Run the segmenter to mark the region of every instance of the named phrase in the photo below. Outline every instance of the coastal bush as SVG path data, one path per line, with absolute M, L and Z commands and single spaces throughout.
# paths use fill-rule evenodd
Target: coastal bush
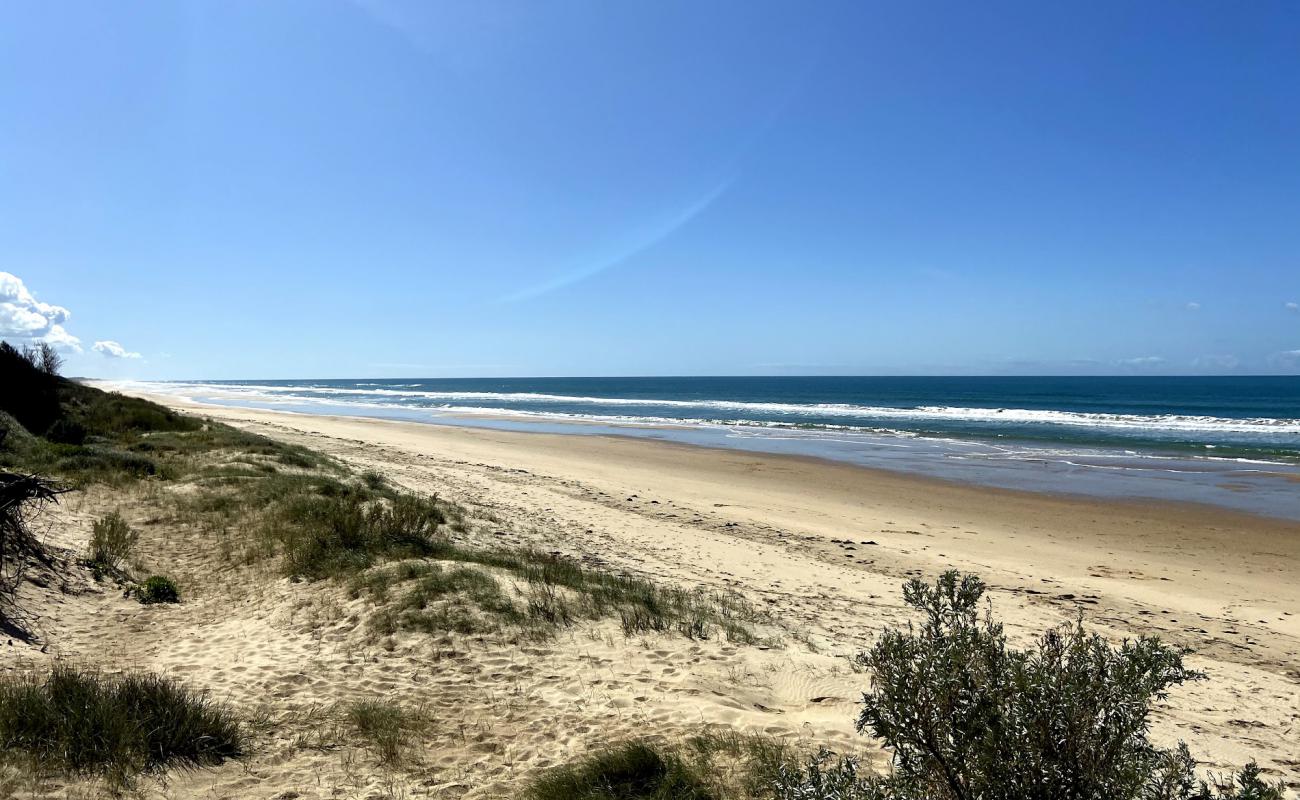
M 167 577 L 155 574 L 134 588 L 134 593 L 139 602 L 146 605 L 165 603 L 180 603 L 180 598 L 179 590 L 174 581 Z
M 848 780 L 844 766 L 833 766 L 829 780 L 846 780 L 861 796 L 910 800 L 1048 800 L 1065 797 L 1087 800 L 1185 800 L 1216 797 L 1281 798 L 1280 788 L 1263 785 L 1253 765 L 1238 776 L 1241 792 L 1225 795 L 1195 780 L 1194 763 L 1184 745 L 1172 751 L 1158 748 L 1147 739 L 1151 702 L 1165 697 L 1169 688 L 1204 676 L 1184 666 L 1184 652 L 1147 636 L 1115 646 L 1076 623 L 1047 631 L 1031 650 L 1010 649 L 1001 625 L 977 610 L 986 586 L 977 578 L 950 570 L 932 586 L 915 579 L 904 585 L 904 601 L 925 615 L 921 627 L 886 631 L 871 651 L 858 658 L 872 674 L 871 690 L 865 693 L 856 728 L 880 738 L 892 750 L 894 771 L 887 779 Z M 810 765 L 808 775 L 824 774 L 825 762 Z
M 81 423 L 63 418 L 55 421 L 46 433 L 45 438 L 50 441 L 58 444 L 83 445 L 87 436 L 87 430 Z
M 0 386 L 5 387 L 0 393 L 0 409 L 13 417 L 28 431 L 46 432 L 62 415 L 58 395 L 58 355 L 47 345 L 41 348 L 15 347 L 7 342 L 0 342 Z M 49 357 L 44 356 L 48 349 Z
M 697 770 L 676 754 L 643 741 L 632 741 L 597 751 L 574 763 L 556 767 L 543 773 L 528 786 L 523 795 L 530 800 L 712 800 L 715 796 Z
M 31 433 L 15 418 L 7 412 L 0 411 L 0 451 L 13 451 L 25 449 L 31 445 L 34 439 Z
M 0 752 L 27 757 L 35 769 L 105 777 L 115 783 L 129 783 L 135 775 L 162 771 L 170 767 L 191 768 L 215 764 L 242 755 L 246 747 L 246 733 L 230 711 L 168 678 L 140 673 L 111 676 L 100 672 L 57 665 L 48 673 L 28 672 L 0 679 Z
M 114 574 L 119 572 L 123 564 L 130 556 L 138 539 L 138 533 L 132 530 L 120 513 L 114 511 L 93 523 L 92 532 L 89 547 L 88 563 L 100 574 Z
M 877 777 L 861 775 L 859 760 L 849 756 L 837 756 L 827 748 L 823 748 L 801 765 L 790 763 L 779 764 L 770 782 L 772 800 L 882 800 L 887 797 L 882 780 Z

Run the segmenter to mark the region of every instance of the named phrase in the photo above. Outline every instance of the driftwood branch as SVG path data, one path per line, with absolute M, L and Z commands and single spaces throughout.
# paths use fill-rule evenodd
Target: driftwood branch
M 28 566 L 35 561 L 50 566 L 50 555 L 32 532 L 30 523 L 36 515 L 69 489 L 58 482 L 40 476 L 0 471 L 0 627 L 19 634 L 24 632 L 23 613 L 17 604 L 16 595 Z

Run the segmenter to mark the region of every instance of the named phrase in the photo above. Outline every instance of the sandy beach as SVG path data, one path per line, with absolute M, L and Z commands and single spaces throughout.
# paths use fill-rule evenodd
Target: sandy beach
M 900 583 L 952 568 L 979 573 L 990 585 L 992 606 L 1018 642 L 1082 613 L 1088 625 L 1117 639 L 1151 633 L 1195 651 L 1189 662 L 1209 677 L 1175 690 L 1156 712 L 1154 738 L 1164 744 L 1183 738 L 1208 768 L 1222 771 L 1256 757 L 1269 775 L 1300 785 L 1300 531 L 1297 524 L 1193 506 L 1093 501 L 978 488 L 799 458 L 749 454 L 610 437 L 535 434 L 186 405 L 157 396 L 159 402 L 326 453 L 410 488 L 452 499 L 492 522 L 492 534 L 675 584 L 734 590 L 769 611 L 783 633 L 780 647 L 748 647 L 662 636 L 628 640 L 602 623 L 571 631 L 550 644 L 522 647 L 482 640 L 437 644 L 409 635 L 393 651 L 374 647 L 348 620 L 354 605 L 337 586 L 295 583 L 270 575 L 253 582 L 211 568 L 211 546 L 155 529 L 148 532 L 183 565 L 182 579 L 197 599 L 146 625 L 139 606 L 104 597 L 52 614 L 54 651 L 81 658 L 103 645 L 90 614 L 116 614 L 128 632 L 106 649 L 115 657 L 182 676 L 237 702 L 263 703 L 284 731 L 311 729 L 311 710 L 374 691 L 431 705 L 443 728 L 431 732 L 423 770 L 396 776 L 327 750 L 294 748 L 287 732 L 250 766 L 179 777 L 164 795 L 256 787 L 260 796 L 339 796 L 400 789 L 409 796 L 508 797 L 529 774 L 622 735 L 682 736 L 705 725 L 774 735 L 862 754 L 882 767 L 888 756 L 852 730 L 856 702 L 867 680 L 849 661 L 885 627 L 913 619 L 901 602 Z M 78 499 L 61 512 L 69 547 L 111 496 Z

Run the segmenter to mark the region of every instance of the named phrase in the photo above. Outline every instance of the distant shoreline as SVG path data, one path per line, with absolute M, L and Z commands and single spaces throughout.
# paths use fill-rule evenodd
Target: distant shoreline
M 1078 444 L 1022 443 L 914 435 L 895 431 L 809 431 L 738 424 L 695 424 L 677 419 L 600 419 L 489 408 L 402 406 L 394 403 L 356 404 L 346 395 L 313 401 L 294 396 L 266 398 L 218 385 L 96 383 L 103 387 L 139 392 L 162 403 L 193 402 L 205 408 L 248 408 L 310 415 L 380 419 L 469 428 L 666 441 L 721 450 L 814 458 L 913 477 L 933 478 L 962 485 L 1110 500 L 1184 503 L 1300 522 L 1300 464 L 1228 456 L 1137 453 L 1117 447 L 1090 447 Z M 185 387 L 183 394 L 157 390 L 163 387 Z

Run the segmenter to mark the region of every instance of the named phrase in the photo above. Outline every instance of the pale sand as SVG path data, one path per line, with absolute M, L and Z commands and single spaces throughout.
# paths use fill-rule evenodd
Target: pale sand
M 783 647 L 763 649 L 666 635 L 625 640 L 615 622 L 575 628 L 537 646 L 405 636 L 391 653 L 373 644 L 351 617 L 364 607 L 332 584 L 293 584 L 270 573 L 220 570 L 211 540 L 145 525 L 151 560 L 179 573 L 194 600 L 173 609 L 144 608 L 113 596 L 89 595 L 64 599 L 46 619 L 53 654 L 167 670 L 244 706 L 263 706 L 279 725 L 273 742 L 248 763 L 178 777 L 150 791 L 167 796 L 385 796 L 508 797 L 529 774 L 612 738 L 649 734 L 679 735 L 710 723 L 859 751 L 883 765 L 887 757 L 853 730 L 854 706 L 868 678 L 851 670 L 846 657 L 869 645 L 882 628 L 915 618 L 901 604 L 900 582 L 953 567 L 978 573 L 991 585 L 992 604 L 1017 642 L 1084 612 L 1088 624 L 1117 638 L 1148 632 L 1196 651 L 1189 661 L 1210 677 L 1175 690 L 1157 711 L 1154 737 L 1166 744 L 1184 738 L 1199 759 L 1220 770 L 1256 757 L 1269 774 L 1300 782 L 1300 524 L 1195 507 L 1054 497 L 950 484 L 825 462 L 607 437 L 547 435 L 184 405 L 171 397 L 153 399 L 329 453 L 414 489 L 435 492 L 498 518 L 503 540 L 533 543 L 682 585 L 735 589 L 768 608 L 789 630 Z M 292 738 L 315 727 L 310 710 L 377 693 L 412 705 L 426 703 L 438 722 L 421 743 L 421 764 L 396 773 L 380 770 L 363 750 L 308 750 Z M 76 547 L 105 505 L 130 501 L 101 494 L 76 500 L 63 513 L 57 535 Z

